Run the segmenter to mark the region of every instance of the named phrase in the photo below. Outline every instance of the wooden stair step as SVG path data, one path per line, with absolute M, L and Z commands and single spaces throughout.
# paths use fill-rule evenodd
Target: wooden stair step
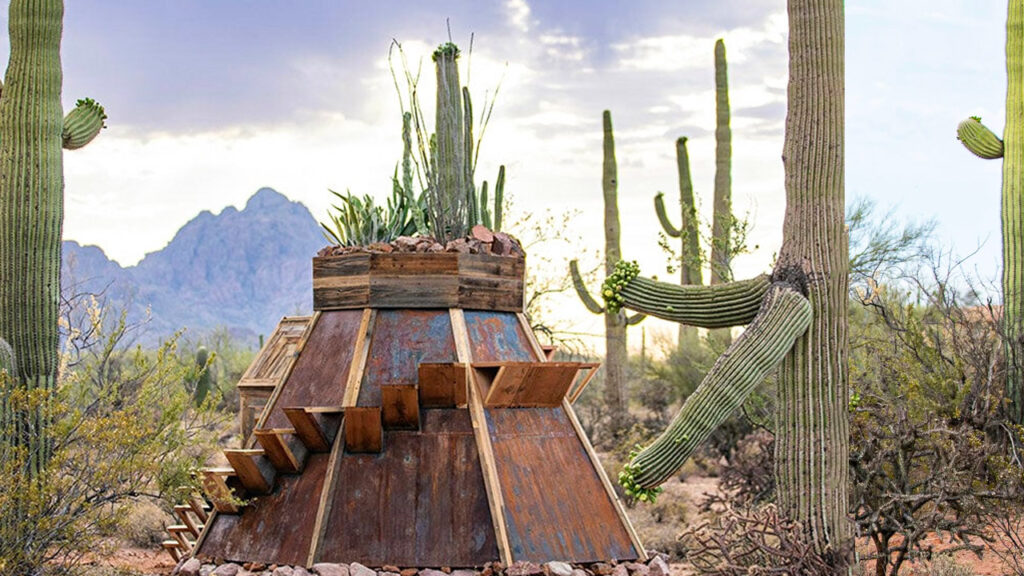
M 381 392 L 382 425 L 386 429 L 418 430 L 420 425 L 418 387 L 414 385 L 382 385 Z
M 239 480 L 246 491 L 256 494 L 267 494 L 273 490 L 277 472 L 270 460 L 262 449 L 227 449 L 223 451 L 229 462 L 234 469 Z
M 194 538 L 198 538 L 199 534 L 202 529 L 201 525 L 197 525 L 192 518 L 192 508 L 188 505 L 175 505 L 174 508 L 175 515 L 181 520 L 182 524 L 189 527 L 190 532 Z
M 354 453 L 380 453 L 383 447 L 382 407 L 350 407 L 345 409 L 344 426 L 344 439 L 346 452 Z
M 206 502 L 197 496 L 194 496 L 188 499 L 187 504 L 192 510 L 201 523 L 206 523 L 208 519 L 208 514 L 210 507 Z
M 182 551 L 180 547 L 180 543 L 175 539 L 170 540 L 165 540 L 161 542 L 162 548 L 167 551 L 175 562 L 179 562 L 182 557 Z
M 287 407 L 282 409 L 294 428 L 296 434 L 310 452 L 325 452 L 329 451 L 341 425 L 341 421 L 344 410 L 340 407 Z
M 188 539 L 189 528 L 184 525 L 173 525 L 166 528 L 169 534 L 180 543 L 180 548 L 187 552 L 191 551 L 194 543 Z
M 529 407 L 558 407 L 576 380 L 579 373 L 585 366 L 577 362 L 494 362 L 472 364 L 484 401 L 484 406 L 490 408 Z
M 215 510 L 220 513 L 235 514 L 239 513 L 239 507 L 236 501 L 244 496 L 244 489 L 238 481 L 234 468 L 207 468 L 200 471 L 202 485 Z
M 586 371 L 586 374 L 578 378 L 571 388 L 567 395 L 570 403 L 575 403 L 591 381 L 595 376 L 601 363 L 581 363 L 581 372 Z
M 286 428 L 282 429 L 258 429 L 253 432 L 254 436 L 277 471 L 283 474 L 294 474 L 302 471 L 309 451 L 304 443 L 295 433 L 295 428 Z
M 459 363 L 419 363 L 418 368 L 418 377 L 419 405 L 424 408 L 452 408 L 467 405 L 467 390 L 466 365 Z

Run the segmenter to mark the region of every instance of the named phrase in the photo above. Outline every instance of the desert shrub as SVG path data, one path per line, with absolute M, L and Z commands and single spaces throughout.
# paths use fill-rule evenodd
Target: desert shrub
M 728 507 L 712 519 L 684 531 L 680 537 L 686 548 L 686 558 L 699 573 L 711 576 L 753 576 L 757 575 L 820 576 L 836 574 L 834 564 L 814 551 L 813 544 L 799 524 L 785 519 L 772 504 L 757 507 L 741 508 Z
M 129 329 L 124 316 L 105 314 L 94 300 L 88 310 L 88 338 L 65 322 L 65 351 L 56 392 L 30 391 L 11 385 L 7 372 L 0 373 L 4 407 L 14 414 L 32 414 L 38 407 L 49 424 L 52 452 L 40 475 L 27 474 L 24 450 L 11 440 L 17 432 L 17 417 L 0 423 L 0 553 L 0 572 L 18 574 L 64 573 L 72 570 L 85 552 L 97 552 L 96 542 L 106 536 L 119 533 L 131 520 L 129 503 L 142 498 L 164 503 L 195 490 L 192 472 L 213 451 L 208 431 L 218 420 L 213 411 L 193 408 L 188 390 L 182 384 L 189 367 L 178 360 L 175 337 L 152 352 L 123 344 Z
M 953 556 L 948 554 L 942 554 L 933 559 L 928 565 L 927 576 L 973 576 L 974 572 L 969 567 L 959 564 Z

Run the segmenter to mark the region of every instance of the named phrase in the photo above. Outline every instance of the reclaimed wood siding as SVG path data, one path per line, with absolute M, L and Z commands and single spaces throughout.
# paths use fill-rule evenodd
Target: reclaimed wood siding
M 216 515 L 197 553 L 232 561 L 304 565 L 307 560 L 318 506 L 328 459 L 328 454 L 312 454 L 302 474 L 279 476 L 275 492 L 256 498 L 237 515 L 225 514 Z
M 530 344 L 516 314 L 507 312 L 499 312 L 467 310 L 464 314 L 470 343 L 473 362 L 500 362 L 505 361 L 528 362 L 539 361 L 531 351 Z
M 424 567 L 474 567 L 498 558 L 497 544 L 490 518 L 484 483 L 468 411 L 457 409 L 434 409 L 422 411 L 422 431 L 386 431 L 385 436 L 385 453 L 377 455 L 344 453 L 338 461 L 336 485 L 319 562 L 358 562 L 370 566 L 392 565 Z
M 313 280 L 314 310 L 325 310 L 371 307 L 376 308 L 473 308 L 521 311 L 523 307 L 523 286 L 524 260 L 518 258 L 452 253 L 356 253 L 344 255 L 313 258 Z
M 360 387 L 357 406 L 381 406 L 381 386 L 400 384 L 415 385 L 419 379 L 418 365 L 422 362 L 433 363 L 455 362 L 457 358 L 449 310 L 380 310 L 377 314 L 363 380 Z
M 325 311 L 316 323 L 294 368 L 285 382 L 265 424 L 264 428 L 286 428 L 292 425 L 283 412 L 284 407 L 341 406 L 362 315 L 362 310 Z
M 488 427 L 494 450 L 496 465 L 506 509 L 507 528 L 513 559 L 542 562 L 553 559 L 582 563 L 615 558 L 619 560 L 635 559 L 639 556 L 565 411 L 559 408 L 514 408 L 486 410 Z

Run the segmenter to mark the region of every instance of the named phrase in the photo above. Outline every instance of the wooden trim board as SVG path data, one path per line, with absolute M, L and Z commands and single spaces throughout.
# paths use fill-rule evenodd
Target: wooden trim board
M 353 407 L 357 405 L 359 394 L 364 373 L 376 317 L 376 309 L 366 308 L 363 313 L 355 345 L 353 359 L 349 372 L 342 406 L 347 407 Z
M 506 513 L 492 445 L 487 425 L 482 398 L 476 384 L 470 365 L 472 361 L 471 348 L 463 310 L 452 308 L 450 312 L 456 348 L 459 362 L 465 365 L 468 388 L 468 405 L 478 451 L 500 559 L 506 566 L 511 565 L 513 561 L 507 530 Z

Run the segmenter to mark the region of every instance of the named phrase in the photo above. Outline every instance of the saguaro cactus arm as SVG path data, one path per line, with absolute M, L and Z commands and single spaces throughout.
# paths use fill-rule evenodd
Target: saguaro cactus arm
M 64 149 L 75 150 L 83 147 L 93 140 L 105 126 L 104 121 L 107 117 L 104 108 L 91 98 L 79 99 L 74 109 L 64 117 L 62 132 L 62 145 Z
M 574 287 L 579 297 L 589 311 L 595 314 L 602 314 L 608 311 L 606 307 L 601 305 L 598 301 L 591 296 L 579 271 L 578 267 L 578 263 L 575 259 L 570 262 L 570 271 Z M 626 324 L 631 326 L 638 324 L 646 318 L 646 314 L 636 314 L 625 318 Z M 615 313 L 619 310 L 616 309 L 609 313 Z
M 743 333 L 716 362 L 698 388 L 687 400 L 665 432 L 626 466 L 619 480 L 634 494 L 647 499 L 653 494 L 650 490 L 668 480 L 682 465 L 694 450 L 736 409 L 741 405 L 750 393 L 784 358 L 795 342 L 808 328 L 812 319 L 812 307 L 806 297 L 793 285 L 776 281 L 765 291 L 758 314 Z
M 1002 158 L 1004 154 L 1004 142 L 988 128 L 981 123 L 979 117 L 971 117 L 961 121 L 957 128 L 957 137 L 968 150 L 977 156 L 984 159 L 995 159 Z
M 765 274 L 751 279 L 709 286 L 671 284 L 640 277 L 638 267 L 633 262 L 619 262 L 613 274 L 603 283 L 602 296 L 609 309 L 627 308 L 659 318 L 703 328 L 722 328 L 748 324 L 754 319 L 760 309 L 762 299 L 772 280 Z
M 673 226 L 669 217 L 666 212 L 664 201 L 664 192 L 658 192 L 654 199 L 655 209 L 656 213 L 665 233 L 670 237 L 677 238 L 681 236 L 682 232 L 682 226 L 678 229 Z

